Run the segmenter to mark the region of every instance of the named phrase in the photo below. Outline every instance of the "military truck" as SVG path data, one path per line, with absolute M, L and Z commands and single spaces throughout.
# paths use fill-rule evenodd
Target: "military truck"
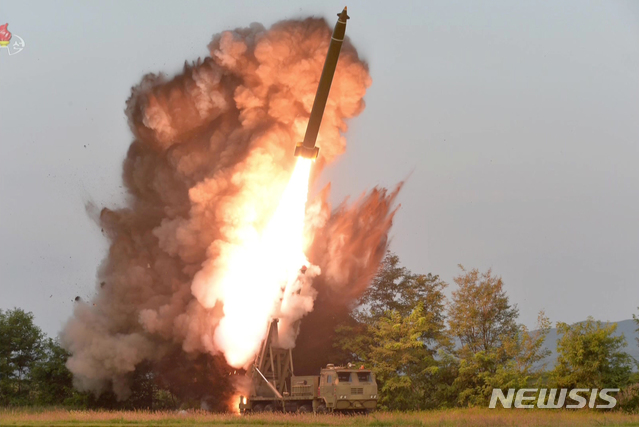
M 316 376 L 297 376 L 293 374 L 292 350 L 279 347 L 278 340 L 278 322 L 276 318 L 270 323 L 267 334 L 255 362 L 247 374 L 251 378 L 249 396 L 241 396 L 239 405 L 240 413 L 272 412 L 276 411 L 291 412 L 313 412 L 317 413 L 340 412 L 370 412 L 376 409 L 377 401 L 377 386 L 374 373 L 362 366 L 358 370 L 350 364 L 345 367 L 329 364 Z

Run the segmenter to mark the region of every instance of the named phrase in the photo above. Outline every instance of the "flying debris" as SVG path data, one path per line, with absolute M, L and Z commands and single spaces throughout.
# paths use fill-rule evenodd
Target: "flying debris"
M 344 7 L 343 11 L 337 15 L 339 17 L 333 32 L 327 55 L 313 105 L 303 142 L 298 144 L 295 149 L 294 155 L 310 159 L 316 159 L 320 149 L 315 145 L 327 100 L 344 38 L 347 20 L 351 18 L 347 14 L 347 7 Z

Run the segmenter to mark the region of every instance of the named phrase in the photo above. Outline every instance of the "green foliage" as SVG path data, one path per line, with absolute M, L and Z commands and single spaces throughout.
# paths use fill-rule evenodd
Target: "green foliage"
M 557 347 L 558 359 L 554 369 L 551 373 L 552 382 L 558 387 L 567 388 L 615 388 L 622 387 L 628 384 L 632 370 L 632 358 L 622 350 L 627 345 L 624 336 L 614 336 L 617 324 L 606 324 L 588 317 L 586 322 L 569 325 L 561 322 L 557 324 L 559 338 Z
M 448 309 L 448 331 L 445 326 L 446 299 L 443 293 L 446 284 L 433 275 L 415 275 L 400 265 L 397 256 L 389 253 L 385 259 L 369 290 L 364 294 L 349 323 L 341 326 L 337 331 L 335 345 L 350 355 L 351 360 L 361 361 L 372 367 L 377 376 L 382 406 L 389 409 L 422 409 L 457 406 L 474 406 L 487 404 L 493 388 L 522 388 L 542 383 L 540 362 L 550 353 L 542 345 L 550 329 L 550 321 L 540 312 L 536 331 L 532 332 L 517 323 L 518 309 L 509 302 L 501 278 L 492 275 L 491 270 L 481 274 L 478 270 L 464 271 L 454 279 L 459 288 L 454 291 Z M 459 345 L 454 349 L 451 338 L 456 339 Z
M 532 331 L 517 323 L 519 309 L 510 303 L 501 279 L 490 272 L 464 271 L 454 279 L 457 286 L 448 304 L 444 292 L 447 284 L 434 275 L 414 274 L 401 265 L 397 256 L 389 252 L 368 290 L 362 296 L 347 321 L 338 327 L 334 337 L 334 345 L 339 362 L 360 362 L 371 368 L 377 377 L 380 408 L 401 411 L 466 406 L 486 406 L 494 389 L 554 387 L 561 388 L 623 388 L 617 399 L 622 410 L 636 411 L 639 406 L 639 373 L 632 373 L 632 359 L 624 351 L 625 338 L 614 336 L 616 325 L 603 324 L 592 319 L 576 325 L 558 324 L 558 359 L 556 368 L 546 373 L 541 362 L 550 352 L 542 347 L 551 323 L 542 311 L 536 329 Z M 163 410 L 196 407 L 204 400 L 213 411 L 224 411 L 233 390 L 222 356 L 186 357 L 178 346 L 158 362 L 139 364 L 130 376 L 131 395 L 122 402 L 110 391 L 95 395 L 74 390 L 72 375 L 65 365 L 70 354 L 55 340 L 48 339 L 33 322 L 33 315 L 18 309 L 0 312 L 0 406 L 50 405 L 83 408 Z M 639 318 L 633 315 L 639 327 Z
M 459 286 L 457 290 L 452 292 L 452 299 L 449 309 L 449 324 L 451 333 L 461 342 L 463 350 L 474 353 L 492 351 L 499 347 L 504 339 L 511 337 L 517 333 L 517 326 L 518 308 L 510 305 L 509 300 L 503 288 L 502 278 L 491 275 L 491 270 L 481 274 L 475 269 L 467 272 L 460 266 L 464 273 L 454 278 L 455 283 Z
M 625 411 L 630 411 L 635 413 L 639 412 L 639 372 L 633 372 L 630 377 L 629 384 L 625 387 L 623 387 L 617 398 L 619 408 Z
M 383 260 L 379 270 L 368 288 L 359 300 L 356 309 L 353 313 L 355 318 L 361 322 L 369 324 L 389 311 L 396 311 L 404 317 L 413 311 L 419 302 L 424 302 L 426 306 L 443 303 L 445 296 L 440 292 L 435 292 L 446 287 L 445 283 L 432 274 L 422 275 L 414 274 L 400 264 L 399 257 L 389 251 Z M 430 314 L 440 318 L 432 320 L 443 322 L 444 316 L 444 309 L 443 304 L 437 313 Z
M 78 404 L 78 397 L 73 387 L 72 375 L 65 365 L 67 360 L 70 355 L 66 350 L 62 348 L 56 340 L 49 338 L 44 341 L 42 354 L 40 359 L 33 364 L 31 375 L 37 389 L 37 393 L 36 402 L 41 405 L 60 405 L 68 403 L 75 403 L 75 406 L 83 406 Z
M 33 322 L 33 315 L 18 308 L 4 312 L 0 311 L 0 406 L 27 406 L 31 405 L 52 406 L 62 406 L 78 408 L 137 409 L 176 409 L 181 403 L 170 391 L 160 388 L 156 380 L 156 373 L 150 363 L 141 363 L 131 375 L 131 393 L 127 400 L 119 401 L 112 392 L 105 392 L 98 395 L 82 392 L 73 388 L 73 376 L 66 366 L 67 359 L 70 355 L 57 341 L 46 337 Z
M 638 327 L 636 330 L 637 333 L 639 333 L 639 317 L 637 315 L 633 314 L 633 318 Z M 639 343 L 639 337 L 636 337 L 637 342 Z
M 380 404 L 388 408 L 406 410 L 418 407 L 423 407 L 429 390 L 425 387 L 429 375 L 436 366 L 434 351 L 426 346 L 423 338 L 432 326 L 427 324 L 423 306 L 420 302 L 417 307 L 407 317 L 402 317 L 398 311 L 390 311 L 379 319 L 370 329 L 373 336 L 372 344 L 369 348 L 368 357 L 378 380 L 380 396 Z
M 36 362 L 40 359 L 43 353 L 42 342 L 44 336 L 42 332 L 33 322 L 33 315 L 17 308 L 6 312 L 0 311 L 0 405 L 17 405 L 29 403 L 32 390 L 31 370 Z
M 456 357 L 457 373 L 453 383 L 457 404 L 464 406 L 486 405 L 494 388 L 520 388 L 528 386 L 539 380 L 541 372 L 535 367 L 549 352 L 541 347 L 550 329 L 550 322 L 543 313 L 539 314 L 537 331 L 532 333 L 523 326 L 517 325 L 518 309 L 509 303 L 501 278 L 493 276 L 490 270 L 483 274 L 475 269 L 467 272 L 462 268 L 463 273 L 454 279 L 459 288 L 452 293 L 452 298 L 449 308 L 449 321 L 450 333 L 459 340 L 460 346 L 454 353 Z
M 363 362 L 372 368 L 377 377 L 381 406 L 395 410 L 422 409 L 442 406 L 441 393 L 438 379 L 446 370 L 442 370 L 436 356 L 439 351 L 452 345 L 445 333 L 445 297 L 443 293 L 446 284 L 433 275 L 415 275 L 399 265 L 399 258 L 392 253 L 388 253 L 370 287 L 360 300 L 359 306 L 354 310 L 351 322 L 340 326 L 337 331 L 335 345 L 349 355 L 350 360 Z

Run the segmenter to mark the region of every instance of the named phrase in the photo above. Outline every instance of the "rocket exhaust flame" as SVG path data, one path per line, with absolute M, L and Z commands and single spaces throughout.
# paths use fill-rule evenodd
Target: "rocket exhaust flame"
M 239 368 L 251 362 L 263 338 L 269 318 L 280 310 L 282 299 L 294 289 L 295 282 L 300 279 L 300 267 L 309 265 L 306 257 L 303 237 L 304 227 L 305 207 L 307 200 L 311 160 L 299 158 L 290 180 L 283 193 L 276 211 L 260 236 L 250 235 L 230 254 L 226 264 L 217 277 L 211 279 L 209 286 L 220 288 L 219 298 L 223 301 L 224 316 L 215 331 L 214 342 L 223 351 L 229 365 Z

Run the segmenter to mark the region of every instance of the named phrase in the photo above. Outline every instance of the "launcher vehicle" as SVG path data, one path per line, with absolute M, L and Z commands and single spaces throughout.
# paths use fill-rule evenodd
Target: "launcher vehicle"
M 319 376 L 294 376 L 291 350 L 278 347 L 278 320 L 272 320 L 260 351 L 252 367 L 247 374 L 251 379 L 251 386 L 249 396 L 241 396 L 239 405 L 240 413 L 272 412 L 276 411 L 291 412 L 313 412 L 317 413 L 338 412 L 369 412 L 375 410 L 377 403 L 377 385 L 374 374 L 370 370 L 353 368 L 350 363 L 346 368 L 329 364 L 321 370 Z

